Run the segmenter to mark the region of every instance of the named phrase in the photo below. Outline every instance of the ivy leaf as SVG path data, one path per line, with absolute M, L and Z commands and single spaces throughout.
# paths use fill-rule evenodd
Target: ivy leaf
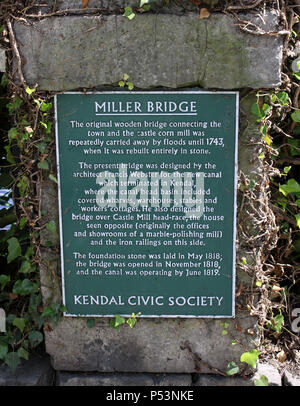
M 127 320 L 127 324 L 128 324 L 130 328 L 133 328 L 137 321 L 136 317 L 134 313 L 132 313 L 132 316 Z
M 130 91 L 133 90 L 134 86 L 132 82 L 128 82 L 126 83 L 128 87 L 128 88 Z
M 29 333 L 28 338 L 30 343 L 33 348 L 39 345 L 43 340 L 43 334 L 41 332 L 34 330 Z
M 131 7 L 125 7 L 123 16 L 129 18 L 127 19 L 131 20 L 135 17 L 135 13 L 133 11 Z
M 1 87 L 6 87 L 8 84 L 7 76 L 4 74 L 3 73 L 2 78 L 0 84 Z
M 5 145 L 7 146 L 4 146 L 4 148 L 6 152 L 6 159 L 9 163 L 13 164 L 17 164 L 16 163 L 13 156 L 9 145 Z
M 8 346 L 9 345 L 0 343 L 0 359 L 4 359 L 6 355 L 8 352 Z
M 228 363 L 226 371 L 226 375 L 229 376 L 235 375 L 235 374 L 239 373 L 239 368 L 237 364 L 233 361 L 229 363 Z
M 10 281 L 10 277 L 9 275 L 1 274 L 0 277 L 0 284 L 2 289 L 4 289 L 5 285 Z
M 298 123 L 300 123 L 300 110 L 295 110 L 291 115 L 291 116 L 293 120 L 294 121 Z
M 299 227 L 300 229 L 300 214 L 296 214 L 295 216 L 298 229 Z
M 110 320 L 110 326 L 118 330 L 119 332 L 119 326 L 125 323 L 125 318 L 124 318 L 117 314 L 116 316 L 115 314 L 115 318 Z
M 41 161 L 40 161 L 37 166 L 38 166 L 39 169 L 49 170 L 49 165 L 47 161 L 45 160 Z
M 263 141 L 265 141 L 267 145 L 271 146 L 270 145 L 272 144 L 272 140 L 267 133 L 265 136 L 262 136 Z
M 45 103 L 44 100 L 41 104 L 41 110 L 42 112 L 46 112 L 52 108 L 52 104 L 51 102 L 49 103 Z
M 258 104 L 259 103 L 254 103 L 251 107 L 251 112 L 257 117 L 257 121 L 259 122 L 265 118 L 268 114 L 270 110 L 270 106 L 268 104 L 264 103 L 261 109 L 260 108 Z
M 27 360 L 29 359 L 29 355 L 28 351 L 27 351 L 22 347 L 20 347 L 17 352 L 20 358 L 25 358 L 23 359 Z
M 21 247 L 17 239 L 18 238 L 12 237 L 7 241 L 8 243 L 8 253 L 7 262 L 8 264 L 18 257 L 21 256 Z
M 26 89 L 25 88 L 27 94 L 30 95 L 36 91 L 36 88 L 32 88 L 32 89 L 27 86 Z
M 277 95 L 278 98 L 281 104 L 285 106 L 289 104 L 289 97 L 287 93 L 285 92 L 279 92 Z
M 272 317 L 271 321 L 267 323 L 267 326 L 273 330 L 277 333 L 280 333 L 284 324 L 284 317 L 282 314 L 281 309 L 278 314 L 274 317 Z
M 281 185 L 280 183 L 279 186 L 279 191 L 285 196 L 290 193 L 300 193 L 300 184 L 294 179 L 289 179 L 286 184 Z
M 31 265 L 29 261 L 25 260 L 26 261 L 23 261 L 21 266 L 19 270 L 19 273 L 29 273 L 31 269 Z
M 22 333 L 25 327 L 25 325 L 26 323 L 24 318 L 15 318 L 13 322 L 13 325 L 17 327 L 21 332 Z
M 15 110 L 16 110 L 20 107 L 23 102 L 19 97 L 15 97 L 13 101 L 9 103 L 8 103 L 6 107 L 8 108 L 9 114 L 11 114 L 15 112 Z
M 57 178 L 52 174 L 50 174 L 49 177 L 49 179 L 53 181 L 57 184 L 58 184 Z
M 258 103 L 254 103 L 253 105 L 252 103 L 251 110 L 252 114 L 254 115 L 259 119 L 256 121 L 261 121 L 259 120 L 263 117 L 262 116 L 260 109 L 258 105 Z
M 265 375 L 261 375 L 260 378 L 255 380 L 254 383 L 255 386 L 269 386 L 268 379 Z
M 17 185 L 19 189 L 19 191 L 22 197 L 23 196 L 24 196 L 26 191 L 28 187 L 29 181 L 28 176 L 27 178 L 24 174 L 20 180 Z
M 22 296 L 25 296 L 34 293 L 38 290 L 37 284 L 36 284 L 32 282 L 28 279 L 23 279 L 25 280 L 17 280 L 14 285 L 13 289 L 13 293 L 18 294 Z
M 258 350 L 254 349 L 253 349 L 248 352 L 243 353 L 240 358 L 240 361 L 243 362 L 247 363 L 249 365 L 254 368 L 256 367 L 257 360 L 260 353 Z
M 18 130 L 15 128 L 11 128 L 8 132 L 8 136 L 9 140 L 11 140 L 17 138 L 18 134 Z
M 18 354 L 19 353 L 14 352 L 11 352 L 7 353 L 4 359 L 4 361 L 8 366 L 11 370 L 13 374 L 14 373 L 19 365 L 20 365 L 20 358 Z

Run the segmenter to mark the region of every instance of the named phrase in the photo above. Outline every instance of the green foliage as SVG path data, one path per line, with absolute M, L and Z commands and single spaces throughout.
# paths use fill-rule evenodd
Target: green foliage
M 279 192 L 286 196 L 290 195 L 290 196 L 289 200 L 285 199 L 277 200 L 277 201 L 282 207 L 284 211 L 289 203 L 289 207 L 292 205 L 299 209 L 300 195 L 300 185 L 294 178 L 290 178 L 285 184 L 279 184 Z M 295 213 L 295 210 L 293 210 L 295 219 L 296 219 L 296 223 L 298 228 L 300 227 L 299 222 L 299 213 Z M 288 170 L 286 173 L 288 173 L 290 169 L 290 166 Z
M 13 322 L 13 325 L 19 328 L 19 329 L 22 333 L 25 327 L 26 322 L 24 318 L 15 318 Z
M 133 11 L 131 7 L 125 7 L 123 16 L 129 18 L 127 19 L 132 20 L 135 16 L 136 15 Z
M 32 348 L 33 348 L 37 347 L 41 342 L 42 344 L 43 339 L 43 335 L 40 331 L 34 330 L 32 332 L 31 330 L 28 336 L 29 341 Z
M 289 179 L 286 184 L 280 185 L 279 186 L 279 191 L 286 196 L 290 193 L 294 193 L 298 198 L 298 194 L 300 194 L 300 186 L 298 182 L 294 179 Z M 300 198 L 300 195 L 299 196 Z
M 130 91 L 133 90 L 134 86 L 132 82 L 127 80 L 129 79 L 129 75 L 125 73 L 123 76 L 122 81 L 121 79 L 118 83 L 120 87 L 124 87 L 127 86 Z
M 23 102 L 19 97 L 15 97 L 12 101 L 7 104 L 8 111 L 10 115 L 11 115 L 17 111 L 20 107 Z
M 126 323 L 128 324 L 130 328 L 133 328 L 135 325 L 137 321 L 135 313 L 132 313 L 131 318 L 130 316 L 127 320 L 123 317 L 117 314 L 114 318 L 110 320 L 110 326 L 115 329 L 119 331 L 120 331 L 120 326 Z M 139 312 L 138 315 L 140 314 Z
M 114 318 L 110 320 L 110 326 L 115 329 L 119 331 L 120 329 L 120 325 L 124 324 L 125 322 L 125 318 L 120 316 L 120 315 L 116 314 Z
M 254 349 L 253 349 L 248 352 L 244 352 L 241 356 L 239 361 L 244 362 L 254 368 L 256 367 L 257 360 L 260 353 L 258 350 Z
M 272 317 L 270 321 L 268 322 L 267 323 L 267 327 L 271 329 L 277 333 L 280 334 L 284 325 L 284 317 L 282 314 L 281 310 L 279 308 L 279 312 L 276 316 Z
M 56 183 L 57 185 L 58 183 L 57 178 L 52 174 L 49 174 L 49 179 Z
M 232 361 L 230 362 L 229 362 L 227 366 L 226 373 L 227 376 L 231 376 L 235 375 L 239 373 L 239 368 L 237 364 L 233 361 Z
M 7 241 L 8 243 L 8 254 L 7 261 L 8 265 L 10 263 L 18 257 L 21 256 L 21 247 L 17 238 L 16 237 L 12 237 Z
M 137 321 L 136 317 L 134 313 L 132 313 L 131 317 L 127 319 L 126 323 L 128 324 L 130 328 L 133 328 L 135 325 Z
M 291 118 L 292 118 L 294 122 L 299 123 L 300 123 L 300 110 L 296 110 L 291 114 Z
M 45 307 L 41 315 L 41 317 L 45 319 L 49 319 L 55 323 L 59 323 L 58 322 L 63 312 L 66 312 L 67 309 L 65 307 L 59 303 L 53 303 L 50 305 Z
M 257 386 L 269 386 L 268 379 L 266 376 L 262 375 L 258 379 L 254 380 L 254 385 Z
M 27 360 L 31 351 L 41 345 L 44 338 L 41 330 L 44 324 L 52 321 L 57 323 L 62 313 L 66 309 L 60 304 L 51 304 L 43 308 L 38 269 L 36 265 L 35 250 L 38 234 L 34 228 L 34 209 L 30 205 L 32 200 L 36 200 L 36 185 L 32 183 L 31 174 L 39 170 L 50 171 L 49 178 L 56 182 L 56 177 L 51 173 L 51 162 L 47 159 L 50 152 L 49 145 L 53 144 L 52 111 L 53 104 L 39 95 L 37 88 L 26 87 L 23 95 L 15 95 L 9 100 L 0 98 L 0 119 L 2 131 L 7 133 L 7 137 L 0 137 L 0 150 L 2 161 L 0 176 L 0 186 L 8 190 L 7 195 L 2 196 L 0 202 L 4 208 L 0 210 L 1 218 L 0 227 L 9 226 L 0 231 L 0 247 L 1 251 L 0 260 L 1 271 L 0 278 L 0 306 L 6 312 L 6 332 L 0 334 L 0 358 L 14 372 L 20 363 L 21 359 Z M 13 212 L 13 208 L 9 202 L 12 196 L 10 189 L 14 186 L 19 203 L 18 207 L 24 208 L 18 220 Z M 53 237 L 57 238 L 57 229 L 55 221 L 51 220 L 45 225 Z M 4 74 L 0 81 L 0 94 L 6 91 L 7 80 Z M 8 115 L 13 116 L 14 125 L 9 129 Z M 15 176 L 9 175 L 11 170 Z M 30 118 L 30 108 L 33 113 Z M 27 158 L 21 161 L 22 156 Z M 31 199 L 33 193 L 35 199 Z
M 256 103 L 252 105 L 251 110 L 251 111 L 256 117 L 258 122 L 260 122 L 266 118 L 270 111 L 270 107 L 268 104 L 264 103 L 262 107 L 260 107 L 257 101 Z
M 228 331 L 227 330 L 229 326 L 229 323 L 227 322 L 220 322 L 220 326 L 224 328 L 223 329 L 221 333 L 222 336 L 224 336 L 228 334 Z
M 10 275 L 1 274 L 0 277 L 0 281 L 1 289 L 4 289 L 6 284 L 10 281 Z
M 6 354 L 3 360 L 4 360 L 5 364 L 7 364 L 13 373 L 15 372 L 20 363 L 20 355 L 16 352 L 10 352 Z

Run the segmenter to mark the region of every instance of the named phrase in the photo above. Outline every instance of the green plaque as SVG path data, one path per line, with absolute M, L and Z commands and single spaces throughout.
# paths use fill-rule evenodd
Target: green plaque
M 234 317 L 236 184 L 238 92 L 205 92 L 192 91 L 125 92 L 120 91 L 89 93 L 64 93 L 56 96 L 56 126 L 63 294 L 66 316 L 106 316 L 140 314 L 145 317 Z

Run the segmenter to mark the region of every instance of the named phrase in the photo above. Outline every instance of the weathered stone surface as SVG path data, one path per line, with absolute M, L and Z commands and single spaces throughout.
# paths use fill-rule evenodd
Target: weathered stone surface
M 300 370 L 299 370 L 297 375 L 294 374 L 286 370 L 285 369 L 283 376 L 283 382 L 285 386 L 300 386 Z
M 174 88 L 192 85 L 208 88 L 234 89 L 245 87 L 258 88 L 279 86 L 280 80 L 282 49 L 282 39 L 278 36 L 257 36 L 241 32 L 233 18 L 223 14 L 212 14 L 208 20 L 201 20 L 196 12 L 179 15 L 165 14 L 146 14 L 138 15 L 131 21 L 121 15 L 95 16 L 70 16 L 32 21 L 29 26 L 18 21 L 13 24 L 20 52 L 24 61 L 23 72 L 26 80 L 31 87 L 37 83 L 41 90 L 61 91 L 82 88 L 92 88 L 106 85 L 117 84 L 124 73 L 128 73 L 135 86 L 143 89 L 160 86 Z M 276 31 L 278 27 L 278 15 L 274 12 L 267 12 L 262 21 L 258 16 L 246 15 L 242 19 L 249 19 L 267 31 Z
M 50 386 L 53 384 L 54 376 L 54 372 L 51 366 L 49 358 L 50 357 L 44 356 L 43 357 L 31 355 L 28 361 L 22 360 L 21 365 L 17 367 L 16 371 L 13 375 L 8 367 L 4 364 L 0 364 L 0 386 Z
M 46 333 L 46 343 L 47 351 L 51 356 L 54 369 L 67 371 L 134 372 L 169 373 L 213 372 L 213 367 L 225 371 L 229 361 L 237 361 L 242 371 L 246 365 L 239 362 L 240 355 L 243 351 L 243 345 L 248 347 L 254 338 L 244 334 L 249 327 L 253 328 L 255 319 L 245 314 L 234 320 L 228 320 L 230 334 L 222 336 L 222 327 L 218 319 L 141 319 L 133 329 L 122 327 L 119 332 L 109 326 L 108 320 L 103 318 L 96 321 L 96 326 L 88 330 L 85 319 L 62 318 L 54 330 Z M 232 334 L 239 344 L 232 346 Z M 190 351 L 185 347 L 185 342 L 189 342 Z M 238 331 L 235 327 L 237 323 L 243 331 Z
M 0 48 L 0 72 L 5 72 L 6 68 L 6 57 L 5 50 L 2 48 Z
M 227 377 L 215 375 L 203 374 L 204 375 L 199 375 L 199 376 L 198 380 L 194 383 L 194 386 L 215 386 L 213 387 L 220 386 L 253 386 L 253 382 L 247 377 Z
M 263 374 L 268 380 L 269 386 L 282 386 L 282 380 L 281 376 L 279 372 L 275 367 L 270 364 L 264 363 L 258 363 L 257 366 L 257 370 L 253 377 L 252 378 L 253 384 L 256 379 L 259 379 Z
M 57 0 L 55 3 L 54 0 L 36 0 L 35 3 L 37 5 L 37 9 L 44 14 L 52 11 L 67 10 L 74 12 L 81 12 L 88 13 L 96 10 L 103 11 L 115 11 L 122 10 L 126 7 L 129 6 L 133 8 L 139 8 L 140 0 L 90 0 L 88 6 L 82 11 L 82 0 Z M 190 0 L 173 0 L 168 3 L 164 0 L 156 0 L 156 2 L 151 4 L 151 10 L 171 11 L 195 10 L 196 8 Z M 212 3 L 212 0 L 205 0 L 206 3 Z M 216 4 L 218 0 L 214 0 Z
M 46 224 L 51 220 L 56 222 L 57 226 L 57 230 L 59 229 L 58 224 L 59 224 L 58 217 L 58 196 L 56 183 L 48 179 L 43 181 L 43 185 L 38 185 L 42 188 L 41 199 L 41 203 L 43 214 L 40 225 L 41 229 L 40 236 L 41 240 L 40 255 L 40 275 L 41 289 L 44 305 L 49 305 L 50 303 L 61 303 L 61 285 L 60 270 L 59 241 L 59 237 L 45 227 Z M 52 245 L 50 246 L 46 244 L 51 241 Z
M 58 372 L 56 384 L 58 386 L 191 386 L 191 375 L 187 374 L 138 374 L 134 373 L 130 374 L 122 373 L 110 373 L 112 374 L 90 373 L 86 374 L 80 373 Z

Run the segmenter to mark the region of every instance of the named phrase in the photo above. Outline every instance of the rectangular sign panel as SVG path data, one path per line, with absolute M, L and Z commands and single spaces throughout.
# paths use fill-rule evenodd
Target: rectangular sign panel
M 238 92 L 204 92 L 192 91 L 67 93 L 56 96 L 56 125 L 63 293 L 67 316 L 112 316 L 116 314 L 128 315 L 140 313 L 145 317 L 234 317 L 235 251 L 235 207 L 238 101 Z

